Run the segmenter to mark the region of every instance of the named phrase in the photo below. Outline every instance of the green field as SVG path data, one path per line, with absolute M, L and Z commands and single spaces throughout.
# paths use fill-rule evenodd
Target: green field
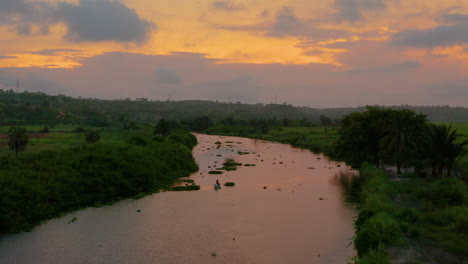
M 26 152 L 37 152 L 45 150 L 55 150 L 66 149 L 82 145 L 85 141 L 85 133 L 79 133 L 75 132 L 76 126 L 64 125 L 58 125 L 51 129 L 46 133 L 38 132 L 43 129 L 43 126 L 20 126 L 27 129 L 29 140 L 27 147 Z M 150 127 L 145 127 L 135 130 L 123 130 L 119 127 L 100 128 L 82 127 L 85 129 L 95 129 L 99 131 L 101 137 L 100 142 L 112 144 L 115 143 L 124 142 L 133 137 L 137 137 L 148 138 L 152 136 L 154 128 Z M 6 154 L 10 153 L 8 146 L 8 131 L 10 127 L 4 126 L 0 126 L 0 154 Z

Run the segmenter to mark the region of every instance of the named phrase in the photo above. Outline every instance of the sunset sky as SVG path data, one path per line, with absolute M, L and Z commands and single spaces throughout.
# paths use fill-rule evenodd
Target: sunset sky
M 289 104 L 314 107 L 341 107 L 371 104 L 388 105 L 435 105 L 468 106 L 468 0 L 207 0 L 0 0 L 0 89 L 14 89 L 18 79 L 22 90 L 54 94 L 111 99 L 145 97 L 154 100 L 180 100 L 195 99 L 255 103 L 285 102 Z

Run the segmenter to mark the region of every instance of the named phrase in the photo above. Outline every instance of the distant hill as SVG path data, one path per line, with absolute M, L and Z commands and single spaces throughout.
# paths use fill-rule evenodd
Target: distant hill
M 285 119 L 296 120 L 300 119 L 313 121 L 318 123 L 321 114 L 337 120 L 346 114 L 357 111 L 365 111 L 365 107 L 351 108 L 330 108 L 320 109 L 305 107 L 297 107 L 285 104 L 257 104 L 225 103 L 209 101 L 192 100 L 182 101 L 149 101 L 144 98 L 133 100 L 128 99 L 122 100 L 102 100 L 91 98 L 74 98 L 62 95 L 53 96 L 42 93 L 32 93 L 28 92 L 16 93 L 11 90 L 5 91 L 0 89 L 0 125 L 16 125 L 55 124 L 59 123 L 94 126 L 103 126 L 116 125 L 126 122 L 136 121 L 141 122 L 154 123 L 163 117 L 167 119 L 188 120 L 203 116 L 207 116 L 216 121 L 228 117 L 239 119 Z M 455 108 L 447 106 L 411 106 L 391 106 L 396 109 L 407 108 L 426 114 L 431 121 L 450 122 L 468 122 L 468 108 L 459 107 Z

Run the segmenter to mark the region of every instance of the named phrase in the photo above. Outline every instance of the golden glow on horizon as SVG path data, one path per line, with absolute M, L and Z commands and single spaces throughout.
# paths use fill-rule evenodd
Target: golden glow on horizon
M 59 24 L 52 26 L 49 35 L 18 36 L 12 29 L 6 26 L 0 27 L 0 57 L 0 67 L 33 67 L 56 68 L 74 68 L 80 66 L 82 59 L 109 52 L 131 52 L 156 55 L 166 55 L 177 52 L 203 53 L 207 58 L 216 59 L 220 63 L 270 64 L 274 63 L 287 64 L 303 64 L 316 63 L 340 66 L 345 66 L 338 58 L 339 54 L 352 51 L 344 47 L 347 42 L 368 41 L 386 41 L 394 33 L 402 30 L 428 28 L 437 25 L 437 18 L 442 10 L 452 7 L 455 2 L 466 10 L 468 6 L 468 0 L 455 1 L 426 1 L 412 0 L 399 4 L 389 4 L 386 12 L 364 12 L 370 22 L 351 23 L 325 20 L 336 12 L 333 6 L 334 0 L 312 2 L 299 0 L 279 1 L 257 0 L 252 3 L 246 0 L 232 1 L 239 10 L 231 11 L 216 10 L 210 6 L 211 0 L 162 0 L 158 1 L 138 0 L 123 0 L 127 6 L 136 10 L 141 17 L 153 21 L 158 25 L 158 29 L 152 33 L 149 41 L 143 45 L 131 44 L 122 44 L 110 41 L 98 42 L 71 43 L 65 40 L 66 27 Z M 298 20 L 321 30 L 337 30 L 349 33 L 348 36 L 338 36 L 314 39 L 313 35 L 308 37 L 294 36 L 273 37 L 266 33 L 274 26 L 277 12 L 286 6 L 292 7 Z M 465 47 L 459 47 L 434 49 L 433 54 L 448 56 L 459 60 L 468 61 L 468 56 Z M 229 30 L 214 25 L 243 25 L 245 29 L 251 24 L 251 30 Z M 72 50 L 77 51 L 63 51 L 41 55 L 36 52 L 49 49 Z M 38 1 L 55 2 L 59 0 L 33 0 Z M 67 2 L 78 3 L 78 0 L 67 0 Z M 411 55 L 419 52 L 406 52 Z M 39 30 L 33 27 L 33 32 Z M 340 47 L 334 47 L 339 42 Z

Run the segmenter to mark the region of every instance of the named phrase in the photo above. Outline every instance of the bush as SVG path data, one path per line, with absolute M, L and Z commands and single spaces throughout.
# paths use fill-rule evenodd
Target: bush
M 49 131 L 49 126 L 45 125 L 47 126 L 44 126 L 42 130 L 38 131 L 41 133 L 48 133 Z
M 379 212 L 374 216 L 370 217 L 367 222 L 362 225 L 356 235 L 354 242 L 356 248 L 360 256 L 367 253 L 370 249 L 377 249 L 381 246 L 393 244 L 399 240 L 401 236 L 401 232 L 400 228 L 398 224 L 391 216 L 384 212 Z
M 440 206 L 445 206 L 464 205 L 468 204 L 468 185 L 463 181 L 459 179 L 451 178 L 447 178 L 434 181 L 435 182 L 430 183 L 428 187 L 424 189 L 419 193 L 419 197 L 429 200 L 432 204 Z
M 54 217 L 62 213 L 97 204 L 105 204 L 123 198 L 137 196 L 142 193 L 151 193 L 163 189 L 169 189 L 178 178 L 187 176 L 198 169 L 191 152 L 187 147 L 179 143 L 169 142 L 156 143 L 146 146 L 142 146 L 123 144 L 107 144 L 85 145 L 71 149 L 56 151 L 45 151 L 38 153 L 29 153 L 17 159 L 5 157 L 0 157 L 0 234 L 17 232 L 26 230 L 46 219 Z M 195 190 L 200 186 L 192 185 L 184 188 Z
M 371 249 L 368 253 L 361 257 L 356 261 L 356 264 L 391 264 L 389 256 L 385 253 L 384 249 L 380 248 L 376 249 Z
M 432 239 L 436 240 L 440 245 L 457 252 L 464 253 L 468 252 L 468 246 L 466 242 L 468 239 L 468 206 L 452 206 L 440 210 L 434 211 L 427 216 L 427 221 L 431 224 L 427 235 Z
M 173 187 L 169 190 L 173 191 L 189 191 L 200 190 L 200 186 L 198 185 L 193 184 L 191 185 L 185 186 L 181 186 Z
M 86 129 L 85 129 L 81 127 L 76 127 L 78 128 L 75 128 L 74 132 L 77 133 L 82 133 L 86 132 Z
M 236 185 L 235 184 L 234 182 L 226 182 L 224 185 L 228 187 L 232 187 Z
M 128 144 L 135 145 L 143 146 L 147 145 L 146 139 L 145 141 L 143 138 L 134 136 L 134 137 L 129 138 L 127 141 Z
M 86 142 L 91 144 L 93 143 L 97 143 L 100 139 L 100 135 L 98 131 L 96 130 L 90 130 L 86 132 Z

